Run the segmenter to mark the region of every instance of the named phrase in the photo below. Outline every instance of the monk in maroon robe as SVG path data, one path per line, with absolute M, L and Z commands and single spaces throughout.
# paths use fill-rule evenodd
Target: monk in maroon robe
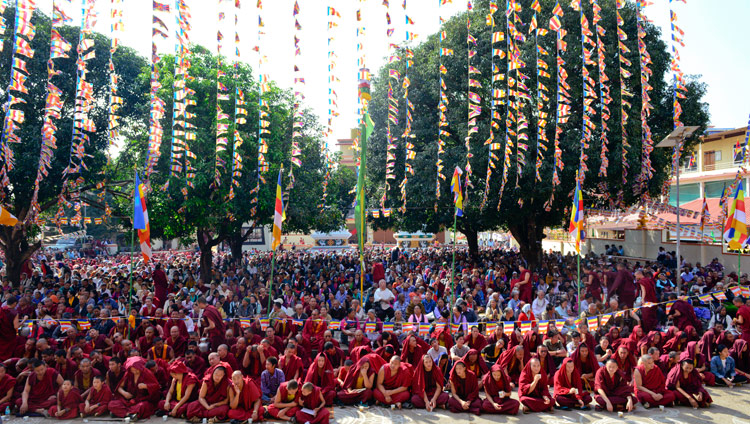
M 184 356 L 188 346 L 187 339 L 179 333 L 179 327 L 174 326 L 170 328 L 169 338 L 168 336 L 166 340 L 166 344 L 171 347 L 174 353 L 174 357 L 178 358 Z
M 735 318 L 736 322 L 735 326 L 738 328 L 741 333 L 741 338 L 749 343 L 750 343 L 750 306 L 743 304 L 738 308 Z
M 484 335 L 482 335 L 477 326 L 472 326 L 470 330 L 471 331 L 470 335 L 466 338 L 466 343 L 471 349 L 475 349 L 480 353 L 488 344 L 487 340 Z
M 326 321 L 320 320 L 317 311 L 313 311 L 313 314 L 305 323 L 302 335 L 306 342 L 310 344 L 312 348 L 319 351 L 322 350 L 324 335 L 328 325 Z
M 113 416 L 123 418 L 128 416 L 132 419 L 146 419 L 153 415 L 156 410 L 157 403 L 161 394 L 160 385 L 152 373 L 145 366 L 145 360 L 140 357 L 131 357 L 126 361 L 125 366 L 126 372 L 117 389 L 117 394 L 114 399 L 109 403 L 109 409 Z
M 395 405 L 400 408 L 402 403 L 408 401 L 411 397 L 408 390 L 411 386 L 412 372 L 409 366 L 402 363 L 398 356 L 393 356 L 390 360 L 388 364 L 383 365 L 378 372 L 376 388 L 373 392 L 373 397 L 379 402 L 384 405 Z
M 168 370 L 171 377 L 171 383 L 164 399 L 159 401 L 157 406 L 158 410 L 178 419 L 186 416 L 188 405 L 193 401 L 197 400 L 200 387 L 199 380 L 194 373 L 190 371 L 183 361 L 178 360 L 169 365 Z
M 533 412 L 543 412 L 551 410 L 555 404 L 549 395 L 548 381 L 546 373 L 544 369 L 542 369 L 541 364 L 538 358 L 532 357 L 525 366 L 519 379 L 518 392 L 518 396 L 523 408 L 524 413 Z
M 414 334 L 410 334 L 404 341 L 404 345 L 400 357 L 402 363 L 407 363 L 414 367 L 420 363 L 421 363 L 423 356 L 429 348 L 425 343 Z
M 510 378 L 503 370 L 500 364 L 494 364 L 488 373 L 482 379 L 482 381 L 486 397 L 482 403 L 482 413 L 516 415 L 520 407 L 520 403 L 516 400 L 510 398 L 512 390 Z
M 443 391 L 444 387 L 444 377 L 442 372 L 429 355 L 425 354 L 422 358 L 421 362 L 414 367 L 414 377 L 412 381 L 411 392 L 411 403 L 418 408 L 423 408 L 431 413 L 437 406 L 444 407 L 449 400 L 449 395 Z
M 371 353 L 365 355 L 358 360 L 356 364 L 352 366 L 343 382 L 342 389 L 338 391 L 337 396 L 338 400 L 347 405 L 352 405 L 358 403 L 363 404 L 371 400 L 378 372 L 381 367 L 387 363 L 377 354 Z
M 12 402 L 15 392 L 15 388 L 17 381 L 14 377 L 7 373 L 7 370 L 5 364 L 0 362 L 0 410 L 4 411 L 8 407 L 12 407 Z
M 62 420 L 69 420 L 77 417 L 79 413 L 79 405 L 81 402 L 81 398 L 79 390 L 73 386 L 70 380 L 65 380 L 58 391 L 57 398 L 57 404 L 50 407 L 49 412 L 49 416 Z
M 330 416 L 330 412 L 325 406 L 325 399 L 321 389 L 309 382 L 302 385 L 298 401 L 300 408 L 295 415 L 297 423 L 322 424 L 329 424 Z M 314 411 L 314 414 L 308 414 L 302 410 L 306 409 Z
M 585 390 L 594 390 L 595 375 L 599 368 L 599 365 L 593 352 L 586 344 L 581 343 L 571 356 L 573 360 L 576 369 L 580 372 L 583 386 Z
M 692 406 L 695 410 L 699 407 L 708 407 L 713 402 L 711 397 L 705 389 L 698 373 L 694 368 L 693 361 L 689 359 L 685 359 L 680 362 L 679 366 L 674 366 L 667 376 L 666 383 L 667 388 L 674 391 L 676 397 L 676 401 L 685 406 Z
M 275 418 L 289 421 L 296 416 L 296 413 L 299 409 L 298 399 L 300 392 L 297 380 L 293 380 L 281 383 L 274 398 L 274 402 L 268 406 L 268 413 Z
M 263 419 L 265 409 L 263 407 L 261 401 L 261 391 L 251 377 L 243 377 L 240 370 L 232 372 L 232 385 L 229 391 L 230 403 L 229 402 L 230 409 L 228 413 L 228 418 L 232 420 L 247 421 L 245 420 L 259 421 Z
M 56 397 L 57 389 L 63 384 L 63 379 L 57 371 L 51 368 L 41 361 L 36 359 L 31 361 L 31 365 L 33 372 L 27 379 L 22 395 L 16 402 L 20 413 L 24 414 L 28 411 L 45 413 L 51 407 L 57 403 Z
M 15 310 L 17 303 L 15 296 L 10 296 L 6 302 L 6 306 L 2 306 L 0 309 L 0 340 L 4 340 L 0 345 L 0 361 L 4 361 L 12 357 L 16 347 L 16 341 L 17 331 L 20 326 L 20 322 Z
M 604 366 L 599 369 L 596 373 L 595 380 L 595 389 L 597 394 L 594 398 L 598 404 L 598 409 L 605 409 L 611 412 L 618 411 L 632 411 L 635 407 L 637 400 L 633 395 L 633 391 L 632 386 L 628 385 L 622 372 L 618 369 L 617 362 L 613 359 L 609 359 Z
M 571 408 L 575 408 L 585 410 L 589 409 L 588 405 L 592 400 L 591 395 L 583 389 L 583 384 L 579 372 L 576 368 L 572 358 L 568 357 L 563 359 L 560 369 L 556 373 L 554 377 L 554 392 L 553 394 L 555 402 L 561 409 L 566 410 Z
M 286 381 L 301 378 L 303 377 L 302 373 L 304 372 L 302 360 L 295 354 L 296 348 L 288 346 L 284 355 L 280 356 L 278 366 L 284 373 Z
M 78 409 L 80 414 L 84 416 L 99 416 L 108 411 L 108 406 L 112 398 L 112 393 L 109 388 L 105 383 L 105 379 L 101 376 L 98 376 L 93 379 L 93 384 L 83 402 L 79 404 Z
M 87 357 L 86 359 L 82 360 L 78 370 L 74 373 L 74 385 L 79 391 L 85 395 L 85 392 L 92 386 L 94 377 L 101 375 L 101 373 L 96 369 L 92 367 L 91 362 Z
M 185 322 L 179 316 L 179 312 L 174 311 L 170 314 L 170 318 L 165 321 L 164 328 L 165 334 L 172 335 L 172 327 L 177 328 L 178 332 L 178 335 L 186 339 L 190 336 L 189 335 Z
M 319 353 L 308 369 L 304 381 L 312 383 L 321 390 L 327 406 L 332 406 L 336 393 L 336 380 L 332 365 L 324 353 Z
M 646 274 L 639 269 L 635 274 L 639 288 L 643 304 L 657 302 L 656 291 L 656 285 L 650 273 Z M 656 311 L 656 306 L 652 306 L 648 307 L 643 307 L 640 309 L 641 315 L 641 323 L 644 333 L 648 333 L 654 329 L 658 323 L 658 319 Z
M 463 360 L 459 360 L 454 365 L 450 373 L 449 377 L 451 392 L 451 396 L 447 404 L 449 411 L 456 413 L 465 412 L 477 415 L 481 414 L 482 401 L 479 397 L 479 382 L 476 374 L 469 370 Z
M 519 345 L 513 348 L 509 348 L 501 354 L 497 362 L 502 368 L 506 374 L 510 379 L 512 384 L 517 384 L 523 369 L 528 361 L 528 356 L 522 345 Z
M 686 330 L 688 326 L 692 326 L 695 328 L 702 328 L 702 324 L 695 314 L 693 306 L 684 300 L 676 300 L 672 306 L 668 315 L 668 317 L 672 319 L 673 324 L 682 331 Z
M 225 324 L 219 311 L 215 307 L 208 304 L 205 298 L 201 297 L 197 300 L 198 307 L 203 310 L 202 317 L 204 325 L 201 329 L 204 335 L 208 337 L 211 345 L 212 351 L 215 351 L 220 345 L 225 343 Z
M 618 348 L 614 358 L 617 362 L 618 368 L 622 373 L 625 378 L 625 381 L 629 384 L 632 379 L 632 373 L 633 369 L 637 366 L 637 362 L 633 354 L 625 346 L 621 345 Z
M 227 370 L 224 366 L 221 365 L 214 367 L 211 373 L 209 369 L 203 379 L 199 394 L 198 399 L 188 405 L 187 414 L 187 419 L 198 418 L 215 418 L 218 420 L 224 420 L 229 410 L 229 392 L 230 380 L 227 374 Z
M 666 378 L 659 367 L 655 366 L 653 358 L 649 355 L 643 355 L 639 360 L 639 364 L 633 372 L 633 383 L 635 390 L 635 394 L 640 402 L 647 408 L 654 406 L 667 406 L 672 404 L 676 398 L 674 392 L 666 388 Z

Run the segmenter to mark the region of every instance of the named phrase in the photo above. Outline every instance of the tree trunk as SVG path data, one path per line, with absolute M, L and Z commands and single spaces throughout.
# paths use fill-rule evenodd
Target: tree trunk
M 478 235 L 477 231 L 466 229 L 461 229 L 461 233 L 465 235 L 467 242 L 470 256 L 475 259 L 478 258 Z
M 228 239 L 228 243 L 231 251 L 232 259 L 235 264 L 239 264 L 242 259 L 242 249 L 244 241 L 244 238 L 241 237 L 241 234 L 236 234 Z
M 509 230 L 519 245 L 521 256 L 527 261 L 529 270 L 535 270 L 542 263 L 542 246 L 541 242 L 543 234 L 543 228 L 537 225 L 536 221 L 531 216 L 526 222 L 522 222 L 515 225 L 509 226 Z
M 30 245 L 25 234 L 25 227 L 20 226 L 14 227 L 4 227 L 0 233 L 0 246 L 5 254 L 6 270 L 6 274 L 13 286 L 19 285 L 23 265 L 31 256 L 35 252 L 41 247 L 41 241 L 35 243 Z
M 220 237 L 212 238 L 210 231 L 205 229 L 198 229 L 197 234 L 197 239 L 201 254 L 200 259 L 200 278 L 205 284 L 209 284 L 212 278 L 213 264 L 213 257 L 212 248 L 220 244 L 223 239 Z

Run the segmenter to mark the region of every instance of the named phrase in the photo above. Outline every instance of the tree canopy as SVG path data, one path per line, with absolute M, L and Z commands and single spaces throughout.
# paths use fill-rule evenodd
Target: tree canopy
M 556 83 L 555 32 L 538 37 L 539 45 L 551 55 L 539 57 L 548 65 L 551 76 L 544 84 L 550 89 L 544 110 L 552 116 L 545 130 L 549 140 L 540 172 L 541 181 L 535 181 L 536 135 L 539 118 L 536 112 L 536 47 L 533 35 L 518 44 L 527 67 L 519 71 L 531 78 L 526 81 L 532 100 L 525 103 L 524 110 L 528 121 L 529 147 L 517 187 L 515 157 L 511 158 L 507 186 L 499 194 L 503 169 L 503 149 L 496 151 L 499 158 L 491 179 L 488 204 L 481 209 L 489 152 L 484 143 L 490 136 L 492 87 L 506 90 L 505 81 L 491 83 L 492 29 L 485 24 L 490 2 L 481 0 L 468 15 L 471 21 L 471 34 L 478 41 L 470 64 L 482 73 L 471 75 L 483 87 L 471 89 L 483 97 L 482 110 L 476 121 L 479 132 L 471 137 L 473 177 L 464 195 L 464 217 L 458 219 L 458 230 L 467 236 L 470 249 L 477 252 L 477 232 L 507 228 L 520 244 L 522 253 L 533 264 L 540 253 L 544 227 L 557 227 L 567 220 L 579 161 L 582 120 L 582 63 L 580 14 L 565 6 L 561 25 L 567 32 L 567 51 L 562 54 L 570 85 L 571 115 L 559 139 L 564 167 L 559 176 L 561 185 L 552 187 Z M 454 166 L 465 167 L 467 151 L 463 140 L 467 133 L 467 16 L 466 12 L 447 20 L 441 27 L 447 36 L 440 46 L 438 32 L 413 48 L 413 65 L 406 71 L 406 53 L 399 51 L 401 59 L 380 69 L 374 80 L 370 112 L 377 128 L 369 141 L 370 207 L 375 207 L 384 187 L 389 69 L 396 69 L 410 78 L 409 99 L 414 105 L 412 133 L 416 156 L 411 162 L 416 174 L 408 176 L 406 211 L 372 221 L 376 227 L 436 232 L 452 226 L 454 207 L 449 185 Z M 635 5 L 628 3 L 620 10 L 630 52 L 625 57 L 632 63 L 627 68 L 633 75 L 624 82 L 634 96 L 630 99 L 627 158 L 630 168 L 627 185 L 622 185 L 622 142 L 620 130 L 620 81 L 617 51 L 617 29 L 614 0 L 601 0 L 602 27 L 607 31 L 602 37 L 606 48 L 606 69 L 613 100 L 609 105 L 608 137 L 609 163 L 607 177 L 599 177 L 601 124 L 599 113 L 592 118 L 597 127 L 587 152 L 588 168 L 583 189 L 586 205 L 611 206 L 622 190 L 622 206 L 636 202 L 644 193 L 631 189 L 641 168 L 642 149 L 640 120 L 641 90 Z M 651 102 L 654 107 L 648 119 L 655 144 L 672 131 L 673 93 L 669 74 L 670 56 L 657 27 L 647 23 L 645 43 L 651 58 Z M 445 167 L 439 202 L 435 200 L 438 122 L 440 47 L 453 50 L 453 55 L 444 59 L 446 90 L 450 138 L 446 138 L 445 154 L 441 155 Z M 704 127 L 708 120 L 707 105 L 701 101 L 706 88 L 696 76 L 688 79 L 688 97 L 682 100 L 682 123 Z M 671 149 L 655 149 L 651 155 L 655 172 L 646 189 L 652 195 L 659 194 L 668 175 Z M 399 99 L 400 123 L 391 129 L 393 134 L 402 134 L 406 107 L 401 83 L 394 85 L 394 97 Z M 541 28 L 547 27 L 555 1 L 542 0 L 537 20 Z M 496 108 L 502 119 L 494 141 L 504 144 L 507 110 L 504 104 Z M 519 31 L 527 35 L 534 10 L 526 7 L 520 14 Z M 494 17 L 497 31 L 507 32 L 503 1 Z M 398 184 L 392 184 L 387 207 L 400 206 Z M 403 139 L 397 138 L 396 163 L 403 164 L 405 152 Z M 495 57 L 494 62 L 504 74 L 507 67 L 507 57 L 502 59 Z M 581 2 L 590 23 L 593 18 L 590 2 Z M 589 74 L 598 82 L 598 66 L 588 64 Z M 404 178 L 404 166 L 396 165 L 396 183 Z M 495 46 L 505 48 L 505 42 Z

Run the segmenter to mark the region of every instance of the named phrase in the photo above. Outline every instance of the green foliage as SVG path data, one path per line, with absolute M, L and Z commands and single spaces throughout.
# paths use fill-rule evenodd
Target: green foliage
M 531 223 L 540 228 L 557 226 L 565 222 L 575 184 L 582 125 L 580 15 L 564 4 L 563 28 L 567 30 L 567 51 L 563 55 L 572 100 L 570 121 L 562 125 L 563 133 L 560 140 L 565 168 L 560 174 L 561 185 L 554 189 L 554 200 L 547 211 L 545 205 L 553 194 L 552 180 L 555 101 L 556 93 L 555 32 L 539 38 L 539 44 L 551 54 L 539 57 L 548 64 L 551 77 L 544 83 L 549 89 L 550 100 L 544 107 L 551 117 L 547 130 L 548 143 L 541 172 L 541 181 L 535 181 L 536 135 L 537 130 L 536 101 L 536 53 L 533 35 L 520 45 L 523 60 L 528 66 L 521 71 L 527 76 L 533 102 L 525 103 L 524 112 L 529 122 L 526 164 L 516 186 L 515 156 L 511 157 L 508 181 L 497 209 L 503 164 L 503 150 L 498 150 L 497 168 L 492 173 L 489 201 L 484 209 L 480 209 L 488 162 L 488 147 L 483 144 L 490 136 L 491 63 L 491 28 L 484 23 L 489 12 L 487 0 L 477 1 L 471 17 L 471 33 L 478 41 L 477 54 L 470 62 L 483 73 L 472 77 L 481 81 L 483 89 L 475 90 L 483 97 L 482 113 L 478 118 L 479 133 L 473 135 L 471 142 L 472 151 L 473 187 L 466 190 L 464 205 L 465 218 L 458 218 L 458 229 L 466 234 L 508 227 L 518 239 L 518 227 Z M 409 177 L 407 188 L 408 203 L 406 213 L 374 221 L 375 226 L 436 232 L 453 224 L 453 209 L 450 180 L 454 167 L 466 165 L 467 103 L 467 17 L 465 13 L 449 20 L 442 26 L 448 36 L 441 47 L 453 49 L 454 55 L 443 60 L 448 73 L 443 76 L 447 87 L 449 130 L 453 137 L 447 141 L 443 157 L 446 180 L 441 181 L 441 195 L 435 211 L 435 198 L 439 89 L 439 34 L 434 34 L 414 48 L 414 65 L 407 71 L 411 82 L 408 99 L 414 104 L 413 142 L 417 156 L 412 162 L 416 175 Z M 609 106 L 611 116 L 608 122 L 609 156 L 608 177 L 599 177 L 601 123 L 599 114 L 593 117 L 597 129 L 586 153 L 589 159 L 584 189 L 586 203 L 608 206 L 622 189 L 626 205 L 638 201 L 641 194 L 633 191 L 633 183 L 641 168 L 640 94 L 641 90 L 634 4 L 628 3 L 621 11 L 631 53 L 626 57 L 633 63 L 628 69 L 633 74 L 625 83 L 632 94 L 628 131 L 630 147 L 627 155 L 630 166 L 627 186 L 621 185 L 620 85 L 614 0 L 601 0 L 606 56 L 606 69 L 613 101 Z M 672 130 L 672 98 L 671 79 L 668 75 L 670 57 L 656 27 L 648 23 L 645 41 L 652 60 L 651 97 L 654 108 L 648 120 L 655 145 Z M 406 63 L 402 60 L 380 70 L 374 81 L 370 111 L 377 128 L 369 142 L 368 178 L 371 182 L 370 207 L 376 206 L 384 185 L 386 143 L 388 68 L 396 68 L 403 76 Z M 707 88 L 696 78 L 690 78 L 688 98 L 682 101 L 684 124 L 704 127 L 708 121 L 707 105 L 701 100 Z M 655 149 L 651 156 L 656 175 L 647 185 L 650 194 L 657 195 L 667 177 L 671 153 L 670 149 Z M 398 139 L 396 178 L 388 195 L 388 207 L 396 208 L 401 204 L 398 184 L 403 178 L 404 142 Z M 406 107 L 400 83 L 395 85 L 395 97 L 400 99 L 400 125 L 391 131 L 398 136 L 403 132 Z M 536 18 L 542 28 L 547 28 L 555 0 L 541 0 L 542 13 Z M 496 28 L 508 37 L 505 18 L 505 2 L 499 2 L 500 10 L 495 14 Z M 505 105 L 497 108 L 503 120 L 499 122 L 501 130 L 495 132 L 495 142 L 505 143 Z M 534 11 L 526 7 L 520 15 L 523 25 L 518 29 L 526 34 Z M 589 21 L 594 21 L 590 2 L 582 2 Z M 502 73 L 507 69 L 506 59 L 494 58 Z M 589 65 L 590 74 L 598 83 L 598 67 Z M 539 240 L 542 231 L 535 231 L 529 242 Z M 494 83 L 494 88 L 508 89 L 503 81 Z M 694 138 L 687 143 L 687 148 L 696 142 Z

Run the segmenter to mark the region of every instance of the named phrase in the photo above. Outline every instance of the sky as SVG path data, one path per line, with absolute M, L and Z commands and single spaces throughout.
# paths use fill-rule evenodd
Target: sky
M 267 59 L 261 70 L 281 87 L 292 88 L 294 80 L 294 65 L 297 64 L 306 83 L 303 89 L 304 105 L 317 113 L 322 124 L 326 123 L 329 106 L 328 36 L 335 37 L 332 46 L 337 55 L 334 73 L 339 79 L 332 87 L 338 96 L 339 116 L 334 122 L 334 134 L 328 145 L 333 148 L 335 138 L 347 138 L 351 127 L 356 126 L 357 110 L 357 33 L 356 10 L 361 8 L 366 30 L 361 40 L 367 66 L 374 72 L 386 62 L 389 43 L 402 44 L 406 29 L 402 0 L 390 0 L 390 14 L 394 31 L 391 40 L 387 39 L 386 10 L 382 0 L 299 0 L 299 12 L 301 57 L 295 59 L 293 38 L 295 34 L 293 11 L 294 0 L 264 0 L 262 12 L 265 32 L 260 41 L 260 51 Z M 745 22 L 750 13 L 750 0 L 689 0 L 687 5 L 678 0 L 671 3 L 678 17 L 678 24 L 685 32 L 685 48 L 680 47 L 681 67 L 685 74 L 700 74 L 709 87 L 705 99 L 710 106 L 711 126 L 736 128 L 746 126 L 750 112 L 750 83 L 745 73 L 750 69 L 750 56 L 746 42 L 750 37 L 750 26 Z M 190 40 L 216 51 L 216 35 L 219 11 L 224 11 L 226 18 L 221 27 L 224 38 L 223 54 L 234 61 L 234 0 L 187 0 L 192 13 Z M 145 56 L 151 57 L 151 0 L 122 0 L 124 30 L 120 37 L 123 44 L 134 48 Z M 406 13 L 414 22 L 408 30 L 418 34 L 417 43 L 438 30 L 440 15 L 447 18 L 466 9 L 466 0 L 455 0 L 438 8 L 441 0 L 408 0 Z M 257 68 L 259 57 L 253 49 L 258 43 L 258 33 L 256 0 L 243 0 L 239 15 L 240 59 Z M 669 0 L 656 0 L 646 10 L 647 17 L 663 29 L 662 38 L 669 39 Z M 95 3 L 99 18 L 95 31 L 108 34 L 110 26 L 110 1 L 100 0 Z M 171 39 L 158 41 L 159 52 L 174 53 L 175 18 L 167 13 L 159 13 L 162 20 L 169 26 Z M 56 0 L 78 25 L 80 18 L 80 0 Z M 328 30 L 327 6 L 335 8 L 341 15 L 338 27 Z M 50 13 L 53 0 L 40 0 L 36 3 L 43 12 Z M 531 0 L 521 0 L 521 4 L 527 7 Z M 173 6 L 174 0 L 160 0 Z

